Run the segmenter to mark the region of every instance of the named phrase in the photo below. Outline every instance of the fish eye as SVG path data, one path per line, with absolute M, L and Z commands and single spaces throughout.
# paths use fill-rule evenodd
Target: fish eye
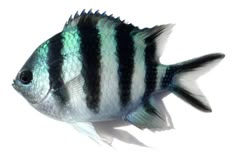
M 33 77 L 33 76 L 32 72 L 28 70 L 26 70 L 22 71 L 19 75 L 19 79 L 22 84 L 28 84 L 32 81 Z

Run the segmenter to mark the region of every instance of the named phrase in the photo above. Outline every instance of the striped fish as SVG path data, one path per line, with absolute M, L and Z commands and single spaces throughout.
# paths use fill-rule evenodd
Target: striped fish
M 97 12 L 93 13 L 92 11 L 86 12 L 84 11 L 80 14 L 77 13 L 67 21 L 62 31 L 46 41 L 39 46 L 21 69 L 14 81 L 13 86 L 35 108 L 39 111 L 55 119 L 71 123 L 87 122 L 91 129 L 94 129 L 93 125 L 89 123 L 119 120 L 124 120 L 142 129 L 167 129 L 172 127 L 171 119 L 162 101 L 156 97 L 163 94 L 173 93 L 196 108 L 207 113 L 211 111 L 210 105 L 195 83 L 196 79 L 219 62 L 225 56 L 220 53 L 211 54 L 197 58 L 171 65 L 165 65 L 160 63 L 159 58 L 161 57 L 164 44 L 170 33 L 173 25 L 171 24 L 156 26 L 149 28 L 140 29 L 132 24 L 127 24 L 119 19 Z

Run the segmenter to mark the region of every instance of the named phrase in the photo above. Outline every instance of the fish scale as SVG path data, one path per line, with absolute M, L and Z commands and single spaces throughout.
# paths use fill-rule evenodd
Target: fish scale
M 62 73 L 63 79 L 66 83 L 67 82 L 74 78 L 74 76 L 75 76 L 79 75 L 82 67 L 81 66 L 79 61 L 81 60 L 80 52 L 79 47 L 80 49 L 80 43 L 81 41 L 79 35 L 78 37 L 78 32 L 77 28 L 73 28 L 75 29 L 66 30 L 68 31 L 63 32 L 63 38 L 64 36 L 63 43 L 63 50 L 62 52 L 64 56 L 64 60 L 62 68 Z
M 118 62 L 116 54 L 116 48 L 117 44 L 115 38 L 116 32 L 115 30 L 116 24 L 110 21 L 102 19 L 98 22 L 97 27 L 98 28 L 101 40 L 101 63 L 102 67 L 101 72 L 101 98 L 100 109 L 99 113 L 105 114 L 108 116 L 116 114 L 118 114 L 120 109 L 119 100 L 120 102 L 118 91 L 118 75 L 117 71 L 118 67 Z M 109 109 L 112 108 L 114 109 Z

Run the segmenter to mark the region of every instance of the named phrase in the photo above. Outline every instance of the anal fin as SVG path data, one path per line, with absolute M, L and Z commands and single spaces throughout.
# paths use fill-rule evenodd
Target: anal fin
M 138 107 L 127 115 L 126 118 L 130 123 L 141 129 L 145 129 L 146 128 L 152 130 L 159 130 L 157 131 L 165 130 L 173 128 L 172 120 L 171 120 L 170 116 L 165 107 L 164 103 L 159 99 L 158 100 L 153 96 L 150 97 L 145 99 L 144 99 Z

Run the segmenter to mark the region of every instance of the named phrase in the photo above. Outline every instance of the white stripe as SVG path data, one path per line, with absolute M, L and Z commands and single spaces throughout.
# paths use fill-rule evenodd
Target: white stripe
M 69 120 L 74 121 L 85 121 L 89 120 L 93 117 L 94 113 L 93 113 L 87 108 L 86 101 L 86 96 L 83 89 L 82 89 L 84 85 L 84 81 L 83 78 L 80 78 L 81 74 L 82 64 L 80 58 L 81 60 L 80 47 L 80 41 L 79 32 L 76 27 L 74 27 L 62 32 L 62 34 L 65 39 L 61 40 L 63 41 L 63 45 L 62 54 L 64 58 L 64 60 L 62 68 L 62 77 L 66 85 L 70 97 L 70 101 L 65 104 L 67 104 L 63 110 L 65 114 L 64 118 L 72 118 Z
M 62 77 L 65 83 L 69 81 L 79 75 L 82 68 L 82 66 L 80 60 L 81 57 L 79 53 L 80 47 L 80 38 L 78 34 L 77 28 L 76 27 L 74 28 L 61 33 L 63 34 L 64 39 L 62 41 L 63 43 L 62 54 L 64 58 L 62 69 L 63 75 L 62 73 Z
M 118 75 L 117 71 L 118 69 L 118 65 L 116 53 L 116 45 L 115 34 L 116 36 L 115 26 L 116 26 L 113 21 L 108 20 L 104 19 L 102 19 L 98 22 L 97 27 L 99 31 L 101 42 L 101 84 L 100 82 L 101 88 L 101 96 L 100 101 L 99 112 L 98 116 L 99 116 L 104 119 L 105 118 L 109 119 L 113 117 L 118 115 L 120 110 L 119 95 L 118 90 L 119 92 L 118 81 Z
M 145 64 L 145 54 L 144 52 L 146 45 L 143 39 L 139 35 L 135 35 L 134 38 L 134 47 L 135 51 L 134 62 L 134 70 L 132 78 L 131 93 L 131 97 L 132 103 L 135 103 L 140 100 L 140 99 L 143 95 L 145 90 L 145 71 L 146 73 Z

